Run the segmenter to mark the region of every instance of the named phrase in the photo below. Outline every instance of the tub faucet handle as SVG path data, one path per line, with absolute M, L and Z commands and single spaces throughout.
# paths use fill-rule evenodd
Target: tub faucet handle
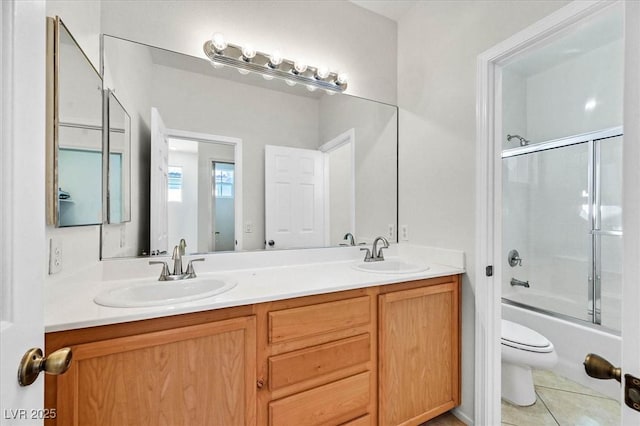
M 511 267 L 520 266 L 522 266 L 522 258 L 520 257 L 519 252 L 515 249 L 512 250 L 508 252 L 508 262 Z

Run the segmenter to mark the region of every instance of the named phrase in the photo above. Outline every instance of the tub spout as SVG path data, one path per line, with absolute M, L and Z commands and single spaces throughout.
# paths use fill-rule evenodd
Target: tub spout
M 512 278 L 510 282 L 510 285 L 513 286 L 521 286 L 527 288 L 531 287 L 530 286 L 528 281 L 523 281 L 513 278 Z

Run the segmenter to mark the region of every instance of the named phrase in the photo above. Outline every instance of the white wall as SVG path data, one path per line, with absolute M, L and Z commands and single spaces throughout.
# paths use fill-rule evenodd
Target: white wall
M 99 35 L 101 31 L 100 14 L 100 2 L 94 1 L 46 0 L 46 15 L 52 17 L 59 15 L 62 20 L 85 53 L 89 58 L 96 69 L 99 69 L 100 59 L 100 44 Z M 61 246 L 63 254 L 63 274 L 73 272 L 84 266 L 97 262 L 99 258 L 100 226 L 88 226 L 62 229 L 48 226 L 46 230 L 47 241 L 51 238 L 55 238 Z
M 216 78 L 202 74 L 184 71 L 155 64 L 152 75 L 152 105 L 159 110 L 168 128 L 243 139 L 243 221 L 253 223 L 253 232 L 243 234 L 243 250 L 263 249 L 265 239 L 264 222 L 264 145 L 278 145 L 314 149 L 318 148 L 318 103 L 316 99 L 292 95 L 281 92 Z
M 333 69 L 348 72 L 350 79 L 348 92 L 369 98 L 395 103 L 397 87 L 396 46 L 397 38 L 396 23 L 345 1 L 308 1 L 298 2 L 276 1 L 242 2 L 226 1 L 214 2 L 192 1 L 116 1 L 110 0 L 80 1 L 46 0 L 47 14 L 60 16 L 98 69 L 99 63 L 99 33 L 105 33 L 143 42 L 181 52 L 202 56 L 202 43 L 214 32 L 222 32 L 232 42 L 240 44 L 250 42 L 258 49 L 267 51 L 278 48 L 288 57 L 295 58 L 302 56 L 310 63 L 318 65 L 325 63 Z M 64 250 L 64 268 L 73 270 L 97 261 L 99 257 L 100 227 L 93 226 L 74 229 L 47 229 L 47 235 L 60 240 Z M 145 241 L 144 224 L 138 226 L 133 223 L 108 226 L 103 237 L 108 252 L 121 256 L 140 255 L 140 246 L 128 245 L 131 235 L 136 235 L 139 241 Z M 132 191 L 132 218 L 136 217 L 136 198 L 146 201 L 142 188 L 138 190 L 134 187 Z M 149 122 L 132 123 L 132 135 L 137 125 L 144 132 Z M 371 58 L 376 58 L 376 66 L 370 66 Z M 136 153 L 132 151 L 132 161 L 136 161 Z
M 356 236 L 359 242 L 371 242 L 378 236 L 385 236 L 391 239 L 396 238 L 387 234 L 389 225 L 395 225 L 397 218 L 397 146 L 394 142 L 397 138 L 397 108 L 388 105 L 362 101 L 361 99 L 349 97 L 327 96 L 320 101 L 320 144 L 324 144 L 341 134 L 353 128 L 355 135 L 355 174 L 356 196 L 355 204 L 356 216 Z
M 400 107 L 400 224 L 409 224 L 411 242 L 465 250 L 467 254 L 466 265 L 474 265 L 475 88 L 477 55 L 567 3 L 563 1 L 430 1 L 420 2 L 400 19 L 398 26 L 398 103 Z M 462 404 L 458 412 L 469 419 L 473 419 L 474 335 L 474 305 L 473 270 L 463 280 L 462 300 Z
M 240 45 L 250 43 L 258 50 L 268 52 L 279 48 L 286 58 L 302 58 L 312 65 L 325 64 L 332 69 L 348 73 L 350 77 L 348 93 L 396 104 L 396 36 L 396 23 L 345 1 L 173 1 L 120 1 L 102 0 L 102 29 L 104 33 L 114 35 L 183 53 L 203 57 L 202 44 L 216 32 L 223 33 L 228 41 Z
M 109 49 L 110 55 L 105 59 L 104 70 L 105 86 L 113 91 L 131 117 L 131 207 L 131 222 L 103 226 L 102 257 L 137 256 L 149 248 L 149 213 L 150 139 L 151 81 L 149 77 L 153 66 L 152 58 L 145 49 L 137 49 L 127 44 L 116 51 Z M 105 44 L 113 44 L 113 40 L 105 40 Z M 144 164 L 146 167 L 132 167 L 137 164 Z M 136 72 L 129 72 L 132 68 Z

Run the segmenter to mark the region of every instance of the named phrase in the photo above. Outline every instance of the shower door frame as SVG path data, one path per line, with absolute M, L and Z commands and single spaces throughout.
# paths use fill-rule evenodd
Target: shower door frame
M 640 194 L 637 189 L 640 185 L 640 171 L 637 166 L 640 160 L 640 81 L 637 77 L 640 73 L 640 2 L 611 2 L 603 0 L 574 1 L 479 55 L 477 60 L 476 131 L 476 210 L 475 261 L 472 267 L 475 295 L 475 374 L 474 423 L 480 425 L 501 424 L 501 353 L 500 349 L 502 260 L 501 227 L 502 183 L 501 158 L 502 144 L 497 129 L 501 129 L 501 67 L 516 56 L 562 34 L 563 30 L 615 4 L 624 5 L 625 33 L 624 121 L 625 135 L 623 163 L 623 226 L 626 236 L 623 247 L 622 366 L 629 373 L 640 375 L 640 309 L 640 286 L 636 285 L 640 272 Z M 622 423 L 637 423 L 640 415 L 622 405 Z
M 592 324 L 601 325 L 602 288 L 601 277 L 601 235 L 622 236 L 622 231 L 605 231 L 601 230 L 600 147 L 602 142 L 608 139 L 623 136 L 623 126 L 617 126 L 610 128 L 566 137 L 544 142 L 517 147 L 503 150 L 501 154 L 502 159 L 557 149 L 575 145 L 588 144 L 588 156 L 587 165 L 588 213 L 590 244 L 587 262 L 589 266 L 588 279 L 588 297 L 589 307 L 588 314 L 591 318 L 590 322 L 579 318 L 524 303 L 501 298 L 503 302 L 528 309 L 548 315 L 585 325 Z M 618 330 L 606 329 L 613 334 L 619 334 Z

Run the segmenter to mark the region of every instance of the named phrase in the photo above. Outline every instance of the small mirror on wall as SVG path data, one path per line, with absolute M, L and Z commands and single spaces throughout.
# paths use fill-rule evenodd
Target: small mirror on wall
M 105 90 L 105 107 L 108 126 L 108 137 L 106 145 L 108 153 L 108 162 L 107 213 L 108 223 L 113 224 L 131 221 L 131 198 L 130 194 L 131 162 L 131 144 L 130 117 L 126 110 L 111 90 Z
M 99 74 L 60 19 L 60 17 L 47 19 L 47 224 L 62 227 L 101 224 L 103 219 L 102 204 L 103 154 L 102 80 Z

